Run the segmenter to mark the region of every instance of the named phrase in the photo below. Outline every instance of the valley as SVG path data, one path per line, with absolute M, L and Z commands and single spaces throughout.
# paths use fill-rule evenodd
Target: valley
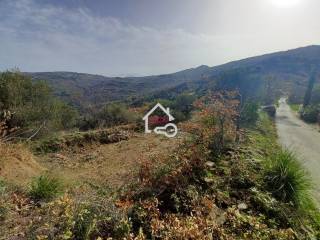
M 309 65 L 320 65 L 320 46 L 315 45 L 250 58 L 232 62 L 218 66 L 211 67 L 205 66 L 201 66 L 173 73 L 154 76 L 136 77 L 107 77 L 98 75 L 70 72 L 53 72 L 25 73 L 35 81 L 45 80 L 53 89 L 55 94 L 60 98 L 83 110 L 88 108 L 88 106 L 96 106 L 100 107 L 104 104 L 114 101 L 124 101 L 130 104 L 139 105 L 143 102 L 151 99 L 164 98 L 173 98 L 182 93 L 182 92 L 199 93 L 220 88 L 231 88 L 238 87 L 248 91 L 247 94 L 255 98 L 268 96 L 275 99 L 289 92 L 296 93 L 298 98 L 302 98 L 301 94 L 306 90 L 309 71 Z M 268 86 L 272 87 L 267 93 L 265 90 Z M 238 83 L 231 82 L 236 78 Z
M 224 240 L 259 239 L 309 240 L 320 237 L 320 213 L 316 203 L 320 198 L 318 180 L 319 131 L 300 119 L 317 121 L 319 95 L 317 74 L 310 74 L 310 66 L 319 61 L 318 56 L 319 46 L 311 46 L 242 60 L 215 67 L 202 66 L 167 75 L 133 78 L 111 78 L 95 75 L 65 72 L 25 73 L 17 71 L 2 72 L 0 76 L 0 102 L 2 109 L 0 121 L 0 240 L 45 239 L 100 240 L 193 239 L 220 239 Z M 174 116 L 172 122 L 178 126 L 179 132 L 175 138 L 168 138 L 162 135 L 145 133 L 143 117 L 157 103 L 161 103 L 166 111 L 156 109 L 153 113 L 156 119 L 164 119 L 165 125 L 168 112 Z M 307 105 L 300 111 L 293 114 L 288 104 L 297 109 L 303 102 Z M 156 125 L 151 128 L 160 127 L 160 123 L 149 121 Z M 275 118 L 272 111 L 278 106 Z M 284 95 L 289 96 L 287 100 L 280 97 Z
M 68 0 L 0 0 L 0 240 L 320 240 L 320 41 L 319 0 Z

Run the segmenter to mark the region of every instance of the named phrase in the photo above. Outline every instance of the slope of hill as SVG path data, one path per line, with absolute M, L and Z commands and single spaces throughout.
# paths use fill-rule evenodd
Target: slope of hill
M 51 72 L 29 73 L 26 74 L 31 75 L 34 80 L 46 80 L 54 90 L 57 96 L 61 97 L 63 99 L 78 105 L 89 104 L 98 105 L 106 102 L 123 100 L 129 97 L 135 98 L 144 95 L 149 95 L 159 91 L 176 87 L 180 84 L 185 83 L 199 79 L 205 70 L 209 70 L 208 66 L 203 66 L 196 68 L 183 71 L 177 73 L 164 75 L 143 77 L 132 77 L 124 78 L 116 77 L 112 78 L 99 75 L 94 75 L 81 73 L 67 72 Z
M 160 97 L 165 93 L 187 90 L 191 91 L 205 89 L 212 87 L 219 79 L 223 81 L 229 78 L 235 78 L 235 71 L 241 71 L 241 77 L 242 87 L 247 88 L 246 84 L 251 84 L 250 91 L 259 92 L 259 88 L 270 86 L 278 91 L 292 92 L 298 87 L 301 93 L 306 84 L 306 80 L 310 71 L 311 65 L 320 65 L 320 46 L 309 46 L 286 51 L 273 53 L 232 62 L 215 67 L 201 66 L 170 74 L 154 76 L 121 78 L 70 72 L 51 72 L 27 73 L 35 80 L 46 80 L 53 88 L 57 96 L 74 104 L 79 106 L 90 105 L 99 105 L 111 101 L 117 101 L 130 100 L 152 95 Z M 252 86 L 252 81 L 256 82 Z
M 0 177 L 9 181 L 16 184 L 23 184 L 45 171 L 45 168 L 40 165 L 37 161 L 34 156 L 29 149 L 21 144 L 5 144 L 0 141 Z

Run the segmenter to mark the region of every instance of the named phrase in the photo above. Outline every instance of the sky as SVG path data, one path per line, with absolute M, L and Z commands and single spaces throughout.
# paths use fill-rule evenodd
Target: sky
M 231 61 L 272 52 L 291 49 L 304 46 L 320 44 L 320 0 L 152 0 L 0 0 L 0 71 L 16 68 L 26 72 L 57 71 L 71 71 L 114 76 L 140 76 L 170 73 L 202 65 L 214 66 Z

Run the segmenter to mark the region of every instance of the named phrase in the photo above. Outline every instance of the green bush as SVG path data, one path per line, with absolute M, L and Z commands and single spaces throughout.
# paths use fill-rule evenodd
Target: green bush
M 174 116 L 175 120 L 175 122 L 182 122 L 188 120 L 189 116 L 182 112 L 181 111 L 173 110 L 172 115 Z
M 75 127 L 77 123 L 77 121 L 79 117 L 79 113 L 72 107 L 61 101 L 57 100 L 55 101 L 54 101 L 52 105 L 51 122 L 52 128 L 57 129 L 69 129 Z
M 173 104 L 173 108 L 177 111 L 182 112 L 185 116 L 189 116 L 189 115 L 194 108 L 193 106 L 193 102 L 194 102 L 196 98 L 194 95 L 186 94 L 181 94 L 174 100 Z
M 159 103 L 166 107 L 170 108 L 175 119 L 175 122 L 180 122 L 188 120 L 191 116 L 191 112 L 195 109 L 194 108 L 193 104 L 196 99 L 196 96 L 192 94 L 183 93 L 169 100 L 170 99 L 157 99 L 152 101 L 149 106 L 150 110 L 155 104 Z
M 103 126 L 111 126 L 129 123 L 134 122 L 136 118 L 135 114 L 129 111 L 128 110 L 125 105 L 113 103 L 114 104 L 110 104 L 106 105 L 98 115 L 99 120 Z
M 126 105 L 119 103 L 112 103 L 103 107 L 101 111 L 95 113 L 88 117 L 85 117 L 78 122 L 79 129 L 87 131 L 88 130 L 97 128 L 102 127 L 110 127 L 120 125 L 122 124 L 135 123 L 139 117 L 137 113 L 130 111 L 126 106 Z
M 73 127 L 78 116 L 77 111 L 65 103 L 55 98 L 51 89 L 45 81 L 34 81 L 29 77 L 17 71 L 8 71 L 0 73 L 0 107 L 1 111 L 5 110 L 14 113 L 12 118 L 10 121 L 10 125 L 19 127 L 25 129 L 23 130 L 37 129 L 46 122 L 45 129 L 48 131 L 61 130 Z
M 75 239 L 82 240 L 86 240 L 90 239 L 90 235 L 95 231 L 96 231 L 96 220 L 97 222 L 96 215 L 93 208 L 92 210 L 89 206 L 81 206 L 77 211 L 74 218 L 74 223 L 73 234 Z
M 46 175 L 42 175 L 35 179 L 34 179 L 31 185 L 29 195 L 30 193 L 31 198 L 38 201 L 41 200 L 48 200 L 52 199 L 62 193 L 63 189 L 63 185 L 61 181 L 57 178 Z
M 320 104 L 320 85 L 318 85 L 314 87 L 312 94 L 311 100 L 311 104 Z
M 303 109 L 302 110 L 300 114 L 301 114 L 301 118 L 305 121 L 311 123 L 316 123 L 318 121 L 318 117 L 320 113 L 320 106 L 318 105 L 311 105 L 309 106 L 308 106 Z
M 271 155 L 267 162 L 266 170 L 265 175 L 265 181 L 268 188 L 276 198 L 282 201 L 287 202 L 291 202 L 297 206 L 304 208 L 306 208 L 306 204 L 310 203 L 311 196 L 310 194 L 312 187 L 311 181 L 307 173 L 299 162 L 295 154 L 288 150 L 279 150 L 279 151 Z
M 291 110 L 295 112 L 299 112 L 301 107 L 301 104 L 290 104 L 290 106 Z
M 255 124 L 259 117 L 258 111 L 259 107 L 259 104 L 252 102 L 246 102 L 243 107 L 241 111 L 240 117 L 240 121 L 242 125 L 248 125 Z

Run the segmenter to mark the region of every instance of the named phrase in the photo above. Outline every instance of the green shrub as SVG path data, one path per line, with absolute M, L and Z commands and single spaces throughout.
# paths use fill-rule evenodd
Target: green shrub
M 94 213 L 94 209 L 92 209 L 88 206 L 81 206 L 75 215 L 74 219 L 74 223 L 73 234 L 75 239 L 80 240 L 86 240 L 90 239 L 90 235 L 96 230 L 96 223 L 97 219 L 96 218 L 96 214 Z
M 79 129 L 85 131 L 101 127 L 111 127 L 123 124 L 134 123 L 140 118 L 137 113 L 134 112 L 129 110 L 126 105 L 119 103 L 112 103 L 104 106 L 100 111 L 95 113 L 90 116 L 85 117 L 79 121 L 77 125 L 78 125 Z
M 306 207 L 305 205 L 310 203 L 311 196 L 310 194 L 312 187 L 311 181 L 307 173 L 298 161 L 297 157 L 291 151 L 287 150 L 280 150 L 275 153 L 268 159 L 267 164 L 265 175 L 266 184 L 268 188 L 276 198 L 282 201 L 287 202 L 291 202 L 298 206 L 302 207 L 302 209 Z
M 174 100 L 172 108 L 177 112 L 178 112 L 182 113 L 185 117 L 186 118 L 182 120 L 185 120 L 190 117 L 190 114 L 194 108 L 193 103 L 194 102 L 196 98 L 194 95 L 188 94 L 182 94 L 178 96 L 174 99 Z
M 313 90 L 311 100 L 311 104 L 320 104 L 320 86 L 319 84 L 315 86 Z
M 114 237 L 114 239 L 128 239 L 130 233 L 132 229 L 131 223 L 127 216 L 127 212 L 122 209 L 117 207 L 114 203 L 112 198 L 107 198 L 103 197 L 103 199 L 91 199 L 90 203 L 82 203 L 78 209 L 74 219 L 74 227 L 72 231 L 74 239 L 84 240 L 85 239 L 97 239 L 98 236 L 104 239 L 109 239 L 110 237 Z
M 0 73 L 0 109 L 9 111 L 13 113 L 12 117 L 10 120 L 10 126 L 16 126 L 24 129 L 25 130 L 33 130 L 37 129 L 45 123 L 45 128 L 41 129 L 46 131 L 63 130 L 63 129 L 72 128 L 75 124 L 78 115 L 77 111 L 67 104 L 57 99 L 54 95 L 52 90 L 45 81 L 34 81 L 28 76 L 23 74 L 15 70 L 13 71 L 8 71 Z
M 33 150 L 39 153 L 43 153 L 41 154 L 48 153 L 53 153 L 58 151 L 62 149 L 63 147 L 64 141 L 62 137 L 56 136 L 52 136 L 54 137 L 49 137 L 41 139 L 41 141 L 37 141 L 35 145 L 34 143 L 33 149 L 34 148 Z
M 79 114 L 74 108 L 63 102 L 58 100 L 57 100 L 53 102 L 52 106 L 51 121 L 51 125 L 53 129 L 58 129 L 56 130 L 63 129 L 69 129 L 75 127 L 77 123 L 79 118 Z
M 63 186 L 62 182 L 58 179 L 57 178 L 46 175 L 42 175 L 35 179 L 34 179 L 31 185 L 29 194 L 33 199 L 38 201 L 41 200 L 49 200 L 57 196 L 62 193 L 63 187 Z
M 318 105 L 311 105 L 309 106 L 308 106 L 303 109 L 302 110 L 300 114 L 301 114 L 301 118 L 307 122 L 314 123 L 316 123 L 318 120 L 318 116 L 320 113 L 320 106 Z
M 243 107 L 241 111 L 240 117 L 240 121 L 242 125 L 246 125 L 255 124 L 259 117 L 258 111 L 259 107 L 260 106 L 256 103 L 252 102 L 246 102 Z
M 301 107 L 301 104 L 291 104 L 289 105 L 291 109 L 291 110 L 295 112 L 299 112 Z
M 5 203 L 1 203 L 0 201 L 0 222 L 6 219 L 8 212 L 8 207 Z
M 173 201 L 175 210 L 180 213 L 185 213 L 190 214 L 192 210 L 192 206 L 193 208 L 200 200 L 200 194 L 197 187 L 193 185 L 190 185 L 186 187 L 181 189 L 178 189 L 173 195 L 172 193 L 171 197 Z
M 180 122 L 188 120 L 189 116 L 182 112 L 181 111 L 173 110 L 173 112 L 172 113 L 175 119 L 175 122 Z
M 115 233 L 114 233 L 116 238 L 119 239 L 125 239 L 129 236 L 131 231 L 132 231 L 132 224 L 129 220 L 125 219 L 127 220 L 121 220 L 115 228 Z
M 178 95 L 173 98 L 167 99 L 156 99 L 151 102 L 150 101 L 149 107 L 150 109 L 155 105 L 158 103 L 162 104 L 165 108 L 166 107 L 170 108 L 175 119 L 175 122 L 180 122 L 188 120 L 191 116 L 191 112 L 195 109 L 194 108 L 193 104 L 196 99 L 196 96 L 192 94 L 183 93 L 179 95 Z M 163 113 L 161 111 L 159 115 Z
M 98 114 L 99 119 L 102 123 L 103 126 L 110 126 L 129 123 L 135 121 L 135 117 L 133 113 L 129 112 L 125 106 L 121 104 L 109 104 L 104 107 L 102 111 Z

